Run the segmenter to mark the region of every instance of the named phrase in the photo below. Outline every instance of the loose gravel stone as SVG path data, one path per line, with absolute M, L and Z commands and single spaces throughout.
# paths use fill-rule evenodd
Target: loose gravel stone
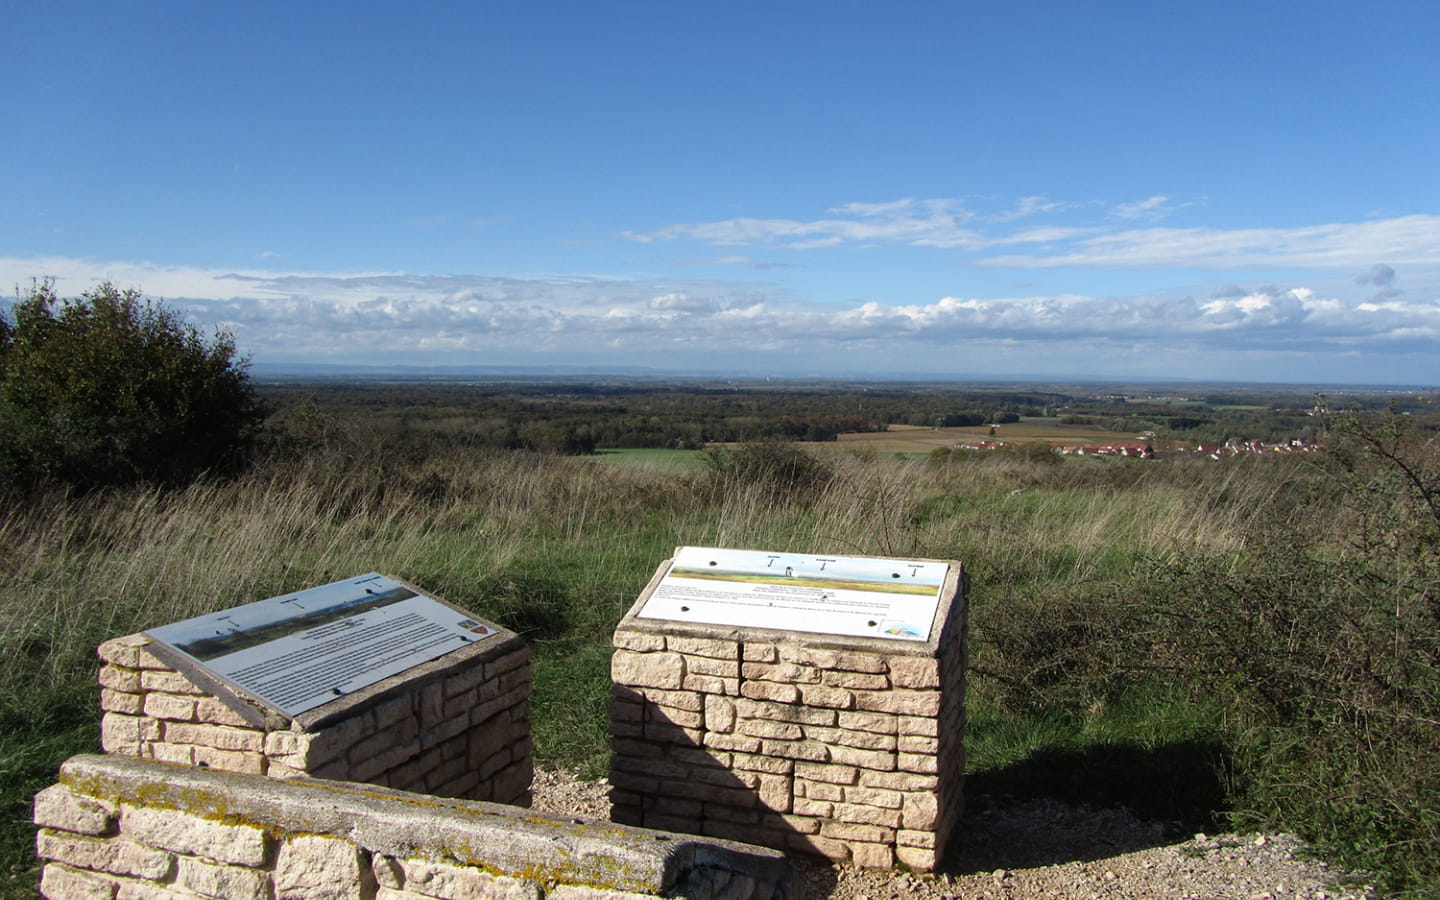
M 1030 900 L 1034 898 L 1077 900 L 1366 900 L 1374 896 L 1372 887 L 1354 875 L 1332 871 L 1326 863 L 1307 855 L 1303 843 L 1290 834 L 1197 834 L 1178 843 L 1163 824 L 1142 821 L 1121 810 L 1076 807 L 1050 800 L 986 801 L 982 811 L 963 817 L 954 849 L 939 872 L 925 875 L 833 864 L 808 857 L 792 858 L 806 883 L 806 898 L 841 900 Z M 536 770 L 532 791 L 535 810 L 586 820 L 609 820 L 606 781 L 583 781 L 564 771 Z

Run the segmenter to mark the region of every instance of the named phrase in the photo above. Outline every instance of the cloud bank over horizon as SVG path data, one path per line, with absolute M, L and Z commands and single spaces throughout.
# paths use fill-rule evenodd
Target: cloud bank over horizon
M 773 282 L 711 279 L 635 278 L 569 275 L 513 277 L 376 272 L 339 274 L 252 269 L 235 271 L 52 258 L 0 258 L 0 277 L 22 287 L 33 278 L 52 278 L 62 296 L 75 296 L 104 279 L 160 297 L 201 327 L 227 330 L 257 363 L 316 362 L 357 365 L 614 365 L 703 372 L 741 369 L 786 373 L 993 374 L 1071 374 L 1091 368 L 1103 375 L 1318 382 L 1424 383 L 1428 362 L 1440 348 L 1440 311 L 1422 252 L 1392 254 L 1388 261 L 1348 265 L 1356 250 L 1326 257 L 1345 259 L 1348 268 L 1295 283 L 1216 283 L 1200 290 L 1120 296 L 1034 294 L 994 297 L 946 295 L 905 302 L 820 302 Z M 1425 291 L 1409 288 L 1411 270 L 1425 272 Z M 890 215 L 912 207 L 907 202 L 863 215 Z M 1324 244 L 1328 230 L 1308 239 Z M 1417 223 L 1390 224 L 1403 231 Z

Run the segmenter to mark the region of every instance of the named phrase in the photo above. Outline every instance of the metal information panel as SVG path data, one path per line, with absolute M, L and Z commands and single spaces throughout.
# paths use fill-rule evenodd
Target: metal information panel
M 742 627 L 757 627 L 838 635 L 928 641 L 949 564 L 935 562 L 684 547 L 677 550 L 671 567 L 648 599 L 637 617 Z
M 145 633 L 191 659 L 204 668 L 292 716 L 296 715 L 496 633 L 491 629 L 448 606 L 374 573 L 151 629 Z

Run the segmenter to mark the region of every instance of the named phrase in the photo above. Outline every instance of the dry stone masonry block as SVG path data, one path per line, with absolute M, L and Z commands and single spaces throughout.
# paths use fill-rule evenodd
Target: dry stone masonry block
M 877 867 L 901 864 L 926 872 L 938 866 L 962 809 L 966 628 L 962 571 L 951 563 L 926 641 L 665 620 L 640 615 L 675 561 L 668 560 L 615 631 L 611 707 L 613 817 L 617 822 L 738 840 Z
M 77 756 L 63 764 L 58 783 L 36 796 L 37 853 L 44 862 L 41 891 L 49 899 L 203 897 L 231 900 L 509 900 L 650 900 L 657 897 L 753 900 L 799 900 L 799 881 L 781 853 L 715 840 L 687 840 L 634 828 L 552 817 L 497 804 L 440 799 L 401 791 L 301 778 L 286 781 L 117 756 Z
M 183 654 L 143 633 L 111 640 L 99 646 L 103 749 L 108 753 L 243 774 L 290 778 L 307 775 L 450 797 L 528 805 L 532 766 L 529 703 L 533 670 L 528 646 L 510 631 L 485 623 L 491 635 L 302 713 L 290 716 L 207 672 Z

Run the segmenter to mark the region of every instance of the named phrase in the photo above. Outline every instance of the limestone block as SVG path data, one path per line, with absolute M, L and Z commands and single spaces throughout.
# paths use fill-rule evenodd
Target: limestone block
M 795 645 L 782 648 L 782 658 L 794 662 L 815 667 L 829 671 L 844 671 L 860 673 L 883 674 L 888 670 L 886 658 L 875 653 Z
M 203 860 L 183 857 L 179 861 L 177 883 L 188 890 L 204 896 L 229 900 L 270 900 L 269 879 L 265 873 L 248 868 L 210 863 Z
M 139 668 L 138 655 L 139 648 L 148 645 L 151 639 L 141 633 L 109 639 L 98 646 L 97 655 L 103 662 L 113 665 L 133 669 Z
M 522 643 L 514 651 L 487 661 L 484 666 L 486 680 L 492 680 L 501 675 L 523 667 L 530 663 L 532 657 L 530 648 Z
M 732 753 L 730 757 L 730 765 L 738 770 L 780 775 L 790 775 L 795 771 L 797 764 L 794 760 L 775 758 L 760 755 L 744 753 Z
M 779 658 L 778 646 L 772 644 L 747 642 L 742 645 L 742 660 L 746 662 L 759 662 L 770 663 L 777 662 Z
M 738 715 L 748 719 L 767 719 L 819 726 L 834 726 L 837 720 L 837 712 L 832 709 L 816 709 L 804 706 L 748 699 L 743 699 L 735 702 L 735 708 Z
M 378 886 L 382 888 L 399 889 L 403 887 L 404 881 L 404 871 L 400 862 L 392 857 L 380 854 L 374 854 L 371 861 L 372 875 Z
M 667 752 L 668 758 L 672 761 L 694 767 L 716 769 L 727 769 L 731 767 L 733 757 L 732 753 L 710 751 L 703 748 L 694 748 L 674 746 L 669 748 Z
M 761 775 L 756 793 L 761 805 L 773 811 L 783 813 L 790 812 L 793 794 L 793 787 L 792 780 L 788 777 L 773 775 Z
M 649 803 L 649 808 L 663 815 L 685 817 L 697 820 L 702 818 L 703 804 L 699 801 L 666 796 L 659 796 L 652 799 Z
M 98 678 L 99 685 L 104 688 L 131 693 L 142 693 L 141 682 L 141 674 L 139 670 L 121 667 L 114 665 L 105 665 L 100 670 Z
M 882 734 L 896 734 L 898 720 L 893 714 L 858 711 L 841 711 L 837 713 L 837 726 L 850 731 L 861 731 Z
M 884 844 L 862 843 L 851 842 L 850 846 L 851 852 L 851 861 L 858 866 L 872 868 L 892 868 L 894 864 L 894 855 L 890 846 Z
M 804 833 L 793 833 L 787 837 L 787 845 L 792 849 L 823 856 L 836 861 L 846 861 L 850 859 L 850 845 L 844 841 L 829 838 L 818 834 Z
M 897 738 L 892 735 L 867 732 L 850 731 L 841 729 L 806 726 L 806 735 L 812 739 L 822 741 L 833 746 L 841 746 L 867 750 L 894 751 L 897 746 Z
M 101 718 L 101 737 L 102 747 L 108 752 L 126 755 L 138 755 L 142 744 L 160 739 L 161 730 L 158 723 L 143 717 L 127 716 L 107 711 Z
M 264 775 L 266 768 L 266 761 L 264 755 L 258 752 L 231 751 L 196 745 L 193 750 L 194 764 L 219 770 L 241 774 Z
M 100 706 L 102 711 L 110 711 L 128 715 L 143 715 L 144 694 L 130 693 L 101 687 L 100 696 Z
M 876 690 L 887 690 L 890 686 L 888 675 L 861 673 L 839 670 L 822 672 L 821 685 L 851 689 Z
M 195 697 L 156 692 L 146 694 L 143 709 L 144 715 L 156 719 L 189 722 L 195 719 L 197 703 Z
M 857 706 L 854 694 L 850 690 L 815 684 L 817 685 L 800 685 L 801 701 L 807 706 L 831 708 L 838 710 L 848 710 L 853 709 Z
M 844 797 L 847 802 L 890 809 L 901 809 L 905 804 L 908 795 L 901 792 L 860 786 L 851 786 L 844 789 Z
M 806 684 L 819 684 L 822 671 L 812 666 L 806 666 L 789 663 L 759 663 L 745 662 L 741 668 L 741 677 L 746 680 L 774 682 L 793 685 Z
M 835 803 L 830 816 L 841 822 L 855 824 L 865 824 L 895 828 L 900 826 L 902 817 L 900 810 L 848 803 Z
M 897 768 L 897 756 L 894 752 L 862 749 L 837 744 L 829 746 L 829 761 L 843 765 L 850 765 L 874 771 L 889 771 Z
M 939 735 L 939 722 L 933 717 L 921 715 L 905 715 L 897 718 L 897 730 L 900 735 L 935 737 Z
M 729 640 L 671 635 L 666 637 L 666 649 L 688 655 L 723 660 L 740 660 L 740 644 L 734 640 Z
M 540 900 L 542 895 L 538 885 L 503 876 L 492 875 L 478 870 L 420 859 L 409 859 L 402 863 L 406 891 L 444 900 Z
M 264 735 L 263 753 L 273 761 L 278 761 L 302 770 L 308 761 L 310 748 L 317 736 L 312 733 L 289 731 L 272 731 Z
M 493 789 L 480 790 L 481 780 L 478 773 L 473 770 L 467 770 L 453 780 L 439 784 L 430 790 L 431 794 L 440 797 L 447 797 L 484 800 L 494 796 Z
M 247 719 L 231 709 L 224 703 L 213 697 L 202 697 L 196 699 L 196 719 L 201 722 L 217 725 L 240 727 L 253 727 Z
M 893 828 L 869 824 L 830 821 L 822 823 L 821 836 L 853 842 L 888 844 L 894 843 L 895 832 Z
M 204 690 L 179 673 L 172 670 L 142 670 L 141 675 L 141 689 L 147 692 L 156 691 L 180 695 L 199 696 L 207 694 Z
M 266 739 L 265 734 L 257 730 L 215 725 L 180 722 L 170 722 L 164 726 L 163 737 L 166 742 L 201 745 L 220 750 L 262 753 L 265 749 Z
M 911 830 L 902 830 L 897 832 L 896 840 L 898 846 L 903 846 L 927 849 L 935 849 L 937 845 L 936 834 L 930 830 L 915 831 Z
M 45 866 L 41 876 L 40 893 L 46 897 L 67 900 L 114 900 L 117 886 L 115 881 L 84 871 L 73 869 L 57 863 L 50 863 Z
M 761 739 L 761 753 L 796 760 L 803 760 L 815 762 L 829 762 L 831 758 L 830 748 L 823 744 L 808 740 L 786 741 Z
M 132 841 L 121 839 L 107 839 L 71 834 L 43 828 L 37 832 L 36 853 L 38 857 L 93 871 L 158 880 L 168 878 L 175 859 L 171 854 Z
M 682 688 L 704 693 L 731 696 L 738 696 L 740 692 L 740 680 L 736 678 L 727 678 L 716 676 L 687 673 L 682 681 Z
M 929 830 L 935 828 L 939 817 L 939 803 L 936 794 L 925 792 L 916 792 L 904 795 L 902 827 L 908 830 Z
M 905 716 L 934 718 L 939 714 L 942 694 L 937 691 L 857 691 L 854 694 L 856 708 L 869 711 L 890 712 Z
M 703 656 L 687 656 L 686 668 L 688 673 L 721 677 L 726 678 L 738 678 L 740 674 L 740 661 L 733 659 L 715 659 Z
M 245 823 L 227 824 L 182 811 L 157 808 L 139 808 L 121 804 L 121 835 L 144 844 L 177 853 L 255 868 L 264 864 L 267 851 L 266 835 L 262 829 Z
M 444 718 L 444 683 L 437 681 L 423 686 L 417 694 L 419 726 L 422 731 L 432 728 L 439 724 Z
M 919 871 L 931 871 L 937 867 L 938 861 L 935 849 L 924 849 L 906 846 L 896 846 L 895 855 L 899 862 Z
M 273 877 L 275 900 L 349 900 L 363 896 L 363 889 L 372 875 L 357 847 L 347 841 L 332 837 L 297 835 L 289 838 L 279 847 Z
M 901 752 L 933 755 L 939 752 L 939 739 L 934 737 L 924 737 L 907 735 L 900 738 L 897 747 Z
M 612 645 L 617 649 L 625 649 L 640 652 L 646 652 L 661 651 L 666 649 L 666 638 L 662 635 L 630 631 L 621 631 L 617 630 L 612 639 Z
M 789 722 L 784 722 L 761 719 L 748 719 L 739 721 L 738 729 L 740 733 L 758 738 L 773 738 L 781 740 L 798 740 L 805 736 L 805 732 L 799 725 Z
M 796 685 L 753 680 L 741 682 L 740 687 L 740 693 L 742 697 L 755 700 L 771 701 L 779 703 L 790 704 L 796 703 L 800 698 L 800 690 Z
M 812 782 L 796 781 L 794 787 L 797 796 L 802 796 L 811 800 L 841 802 L 845 801 L 845 788 L 839 785 L 823 782 Z
M 889 671 L 892 684 L 897 687 L 912 689 L 922 689 L 937 688 L 941 686 L 939 661 L 933 658 L 913 657 L 896 657 L 889 660 Z
M 352 751 L 349 756 L 350 764 L 349 780 L 368 782 L 381 774 L 397 767 L 421 752 L 420 740 L 416 737 L 381 752 L 371 751 L 372 755 L 364 756 Z
M 34 796 L 33 819 L 36 826 L 89 835 L 103 835 L 111 832 L 117 810 L 94 799 L 76 794 L 66 787 L 58 784 L 44 789 Z
M 703 740 L 704 747 L 718 750 L 737 751 L 742 753 L 753 754 L 760 753 L 765 749 L 761 739 L 735 734 L 730 734 L 711 732 L 705 732 Z
M 195 765 L 195 745 L 183 744 L 171 744 L 159 742 L 145 745 L 141 757 L 158 761 L 182 765 Z
M 616 684 L 634 688 L 657 688 L 677 690 L 682 687 L 685 674 L 685 660 L 680 654 L 668 652 L 650 652 L 644 653 L 621 649 L 613 654 L 611 664 L 612 681 Z
M 900 753 L 896 764 L 898 768 L 904 771 L 926 774 L 935 774 L 939 772 L 938 760 L 934 755 L 922 754 Z
M 420 735 L 421 746 L 427 748 L 444 743 L 468 731 L 470 727 L 468 716 L 457 718 L 443 719 L 432 728 Z
M 794 799 L 791 812 L 796 815 L 809 816 L 821 819 L 829 819 L 835 803 L 806 797 Z
M 470 692 L 476 689 L 481 682 L 485 680 L 484 665 L 472 665 L 460 671 L 446 676 L 443 681 L 443 694 L 448 699 Z
M 641 691 L 640 695 L 644 700 L 659 706 L 694 712 L 700 711 L 704 709 L 706 695 L 692 691 L 674 691 L 652 688 Z
M 656 706 L 652 706 L 647 713 L 649 721 L 673 725 L 689 729 L 699 730 L 704 728 L 705 721 L 704 712 L 694 712 L 686 710 Z
M 575 885 L 558 885 L 544 894 L 547 900 L 654 900 L 652 895 L 639 894 Z M 705 896 L 707 900 L 719 900 L 719 895 L 712 893 Z M 698 896 L 687 892 L 686 897 Z
M 736 724 L 737 710 L 735 702 L 721 696 L 711 695 L 699 695 L 704 697 L 705 721 L 705 728 L 711 732 L 732 732 Z
M 687 727 L 654 721 L 646 723 L 643 727 L 644 739 L 666 743 L 674 743 L 691 746 L 702 746 L 705 732 L 697 727 Z
M 396 697 L 381 702 L 375 705 L 372 711 L 374 718 L 373 728 L 377 730 L 390 728 L 403 720 L 414 718 L 416 714 L 414 694 L 408 691 Z

